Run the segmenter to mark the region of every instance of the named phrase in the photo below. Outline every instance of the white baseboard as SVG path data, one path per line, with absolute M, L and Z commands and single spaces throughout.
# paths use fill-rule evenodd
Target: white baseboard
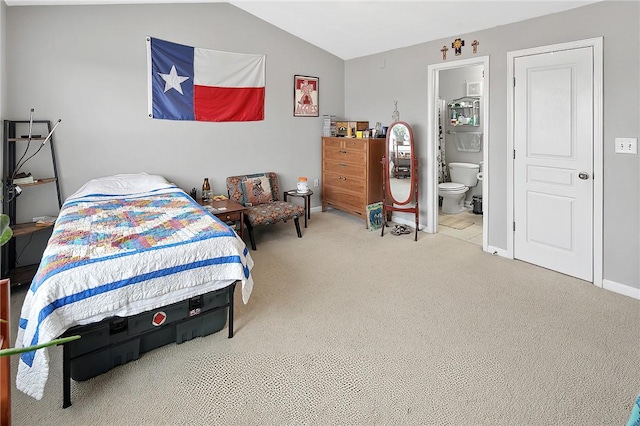
M 403 224 L 408 226 L 412 228 L 415 226 L 415 221 L 413 220 L 406 219 L 392 214 L 392 216 L 391 220 L 395 223 Z M 312 207 L 310 210 L 311 213 L 321 213 L 322 211 L 322 207 L 320 206 L 315 206 L 317 207 Z M 420 231 L 424 231 L 427 227 L 419 223 L 419 229 Z
M 401 217 L 392 214 L 391 220 L 395 223 L 402 224 L 408 226 L 412 228 L 415 226 L 415 218 L 408 219 Z M 425 231 L 426 230 L 426 226 L 419 224 L 419 230 L 421 231 Z
M 634 298 L 640 300 L 640 289 L 623 284 L 604 279 L 603 280 L 603 288 L 620 294 Z
M 487 251 L 488 253 L 496 255 L 510 259 L 513 259 L 508 254 L 506 250 L 492 246 L 488 245 L 487 247 Z

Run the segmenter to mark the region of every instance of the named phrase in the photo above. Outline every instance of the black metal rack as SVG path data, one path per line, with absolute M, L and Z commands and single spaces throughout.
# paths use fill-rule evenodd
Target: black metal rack
M 53 183 L 57 192 L 58 210 L 62 205 L 62 201 L 57 168 L 54 145 L 54 139 L 51 133 L 52 127 L 51 121 L 45 120 L 5 120 L 3 138 L 3 212 L 10 217 L 10 222 L 14 237 L 1 248 L 2 268 L 1 272 L 2 278 L 11 278 L 12 284 L 29 283 L 36 271 L 38 265 L 32 265 L 16 268 L 16 239 L 23 236 L 46 230 L 50 230 L 51 226 L 36 226 L 36 222 L 16 223 L 17 200 L 19 195 L 13 181 L 16 169 L 20 160 L 16 158 L 19 144 L 25 144 L 24 159 L 27 154 L 26 149 L 28 143 L 49 144 L 53 169 L 53 177 L 40 177 L 32 183 L 19 183 L 20 188 L 24 188 Z M 48 142 L 46 137 L 41 135 L 37 137 L 23 137 L 17 134 L 17 125 L 28 125 L 32 123 L 38 125 L 46 125 L 47 132 L 50 136 Z

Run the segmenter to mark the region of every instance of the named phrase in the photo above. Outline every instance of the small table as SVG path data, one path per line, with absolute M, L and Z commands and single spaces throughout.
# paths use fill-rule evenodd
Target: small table
M 210 206 L 217 210 L 210 210 L 212 214 L 213 214 L 225 223 L 240 221 L 240 229 L 239 234 L 242 239 L 244 238 L 244 213 L 247 209 L 246 207 L 232 200 L 224 200 L 216 201 L 212 200 L 203 202 L 202 199 L 198 199 L 198 203 L 203 206 Z
M 290 190 L 284 192 L 284 201 L 287 202 L 289 196 L 295 197 L 299 197 L 303 198 L 304 202 L 305 214 L 305 221 L 304 225 L 307 229 L 307 217 L 310 221 L 310 199 L 313 192 L 312 190 L 307 190 L 309 191 L 303 193 L 296 190 Z

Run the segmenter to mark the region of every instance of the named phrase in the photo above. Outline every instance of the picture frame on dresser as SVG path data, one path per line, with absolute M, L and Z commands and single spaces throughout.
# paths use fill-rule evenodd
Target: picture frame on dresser
M 319 117 L 319 78 L 315 77 L 298 75 L 294 75 L 294 117 Z

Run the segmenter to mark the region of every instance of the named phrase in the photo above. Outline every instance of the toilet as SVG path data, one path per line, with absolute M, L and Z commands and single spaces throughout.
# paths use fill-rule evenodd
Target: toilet
M 481 165 L 470 163 L 461 163 L 451 162 L 449 168 L 451 182 L 440 183 L 438 186 L 438 195 L 443 197 L 443 201 L 441 211 L 444 214 L 456 214 L 465 210 L 464 202 L 466 194 L 470 187 L 475 187 L 478 182 L 477 176 Z

